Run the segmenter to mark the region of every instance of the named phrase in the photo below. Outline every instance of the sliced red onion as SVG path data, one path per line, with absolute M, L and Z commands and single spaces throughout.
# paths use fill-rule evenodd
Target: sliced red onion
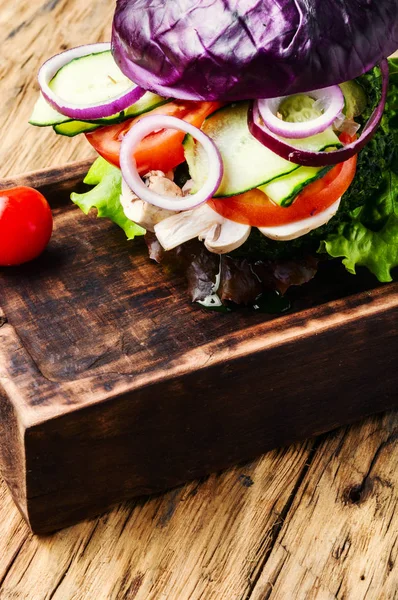
M 323 114 L 318 117 L 308 121 L 295 123 L 284 121 L 277 116 L 278 111 L 281 103 L 289 96 L 266 99 L 261 99 L 257 100 L 257 104 L 258 110 L 265 125 L 271 132 L 279 136 L 290 139 L 300 139 L 312 136 L 325 131 L 342 111 L 344 107 L 344 96 L 339 86 L 335 85 L 326 88 L 312 91 L 306 94 L 316 100 L 318 106 L 322 107 Z
M 219 187 L 223 176 L 223 166 L 221 156 L 213 141 L 202 131 L 186 121 L 167 115 L 151 115 L 141 119 L 130 129 L 123 139 L 120 151 L 120 166 L 124 180 L 133 192 L 142 200 L 164 209 L 176 211 L 189 210 L 205 202 L 212 197 Z M 144 183 L 139 175 L 134 157 L 134 151 L 143 138 L 155 131 L 163 129 L 172 129 L 188 133 L 201 144 L 207 153 L 208 163 L 208 176 L 206 181 L 197 193 L 182 197 L 163 196 L 149 189 Z
M 317 167 L 337 164 L 346 161 L 356 154 L 368 143 L 375 133 L 381 121 L 387 97 L 389 73 L 387 60 L 383 59 L 380 63 L 380 67 L 382 76 L 382 92 L 380 101 L 370 117 L 358 139 L 340 149 L 328 152 L 326 151 L 316 152 L 301 150 L 291 145 L 284 140 L 278 137 L 267 128 L 262 121 L 256 103 L 250 105 L 248 115 L 248 126 L 251 133 L 256 139 L 275 153 L 285 159 L 299 165 Z
M 53 91 L 49 86 L 50 83 L 60 69 L 73 60 L 79 58 L 92 54 L 100 53 L 111 50 L 110 42 L 85 45 L 77 47 L 56 55 L 45 62 L 39 70 L 38 81 L 43 95 L 49 104 L 55 108 L 58 112 L 73 119 L 80 120 L 91 120 L 105 118 L 116 114 L 129 107 L 142 97 L 146 91 L 132 82 L 131 87 L 121 94 L 103 101 L 85 105 L 72 103 L 65 100 Z

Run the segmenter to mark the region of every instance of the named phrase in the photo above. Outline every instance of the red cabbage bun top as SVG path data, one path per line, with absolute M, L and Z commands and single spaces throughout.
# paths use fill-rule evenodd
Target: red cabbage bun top
M 303 92 L 353 79 L 372 68 L 380 59 L 393 53 L 398 47 L 398 0 L 118 0 L 113 22 L 112 47 L 115 60 L 123 72 L 138 85 L 162 95 L 183 99 L 232 101 L 253 98 L 264 98 Z

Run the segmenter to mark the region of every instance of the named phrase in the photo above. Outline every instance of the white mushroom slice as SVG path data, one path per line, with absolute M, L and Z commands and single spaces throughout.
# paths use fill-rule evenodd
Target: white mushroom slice
M 151 171 L 143 177 L 147 187 L 158 194 L 173 197 L 182 197 L 183 195 L 181 188 L 170 179 L 170 172 L 166 175 L 161 171 Z
M 149 231 L 154 231 L 154 226 L 162 220 L 176 213 L 173 211 L 162 209 L 147 203 L 138 198 L 122 179 L 122 191 L 120 199 L 126 217 L 143 227 Z M 170 174 L 164 175 L 163 171 L 151 171 L 143 178 L 147 181 L 147 185 L 159 193 L 175 197 L 182 196 L 182 191 L 176 184 L 169 179 Z
M 154 226 L 154 230 L 159 241 L 165 250 L 169 250 L 204 233 L 204 235 L 216 224 L 220 222 L 223 218 L 216 213 L 207 204 L 203 204 L 192 210 L 176 213 Z
M 248 225 L 241 224 L 224 218 L 222 223 L 218 223 L 212 227 L 204 238 L 205 245 L 208 250 L 214 253 L 222 254 L 233 251 L 244 243 L 250 235 L 251 227 Z M 203 239 L 200 235 L 198 239 Z
M 271 239 L 283 241 L 292 240 L 307 234 L 312 230 L 317 228 L 327 223 L 336 213 L 339 207 L 341 199 L 341 197 L 327 209 L 315 216 L 281 226 L 267 227 L 259 227 L 258 229 L 262 234 Z
M 217 213 L 206 204 L 203 204 L 193 210 L 180 212 L 162 221 L 156 225 L 154 229 L 157 237 L 160 243 L 165 250 L 170 250 L 196 237 L 205 241 L 206 247 L 211 251 L 220 254 L 231 251 L 245 242 L 250 233 L 250 226 L 237 224 L 223 217 Z
M 175 212 L 159 208 L 149 204 L 139 199 L 138 199 L 126 205 L 123 205 L 124 212 L 127 218 L 149 231 L 153 232 L 156 224 L 176 213 Z

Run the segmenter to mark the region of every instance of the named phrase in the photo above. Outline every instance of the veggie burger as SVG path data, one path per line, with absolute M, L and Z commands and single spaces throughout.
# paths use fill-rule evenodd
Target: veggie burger
M 86 213 L 96 207 L 98 216 L 110 218 L 125 231 L 128 240 L 144 234 L 151 258 L 181 269 L 186 274 L 192 299 L 212 308 L 229 302 L 254 304 L 262 293 L 273 290 L 283 294 L 289 286 L 303 284 L 314 276 L 321 259 L 342 257 L 346 270 L 354 274 L 357 266 L 365 266 L 382 282 L 391 281 L 393 268 L 398 265 L 398 59 L 387 59 L 398 49 L 398 0 L 117 0 L 111 43 L 91 44 L 68 50 L 49 59 L 41 68 L 38 76 L 41 93 L 30 120 L 31 125 L 52 126 L 57 134 L 71 137 L 82 133 L 99 154 L 84 182 L 95 187 L 85 194 L 72 194 L 72 200 Z

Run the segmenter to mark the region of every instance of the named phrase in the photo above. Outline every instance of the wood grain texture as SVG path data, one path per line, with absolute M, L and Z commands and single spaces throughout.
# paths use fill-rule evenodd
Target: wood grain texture
M 295 599 L 306 600 L 311 589 L 311 573 L 318 589 L 318 600 L 333 597 L 346 600 L 395 600 L 397 596 L 397 516 L 382 508 L 397 504 L 397 479 L 398 444 L 391 441 L 372 466 L 371 473 L 385 480 L 390 467 L 394 470 L 388 486 L 370 486 L 360 503 L 342 506 L 341 490 L 352 489 L 363 481 L 360 474 L 370 465 L 377 449 L 386 441 L 386 432 L 398 428 L 397 416 L 394 412 L 387 417 L 372 417 L 357 425 L 323 437 L 314 446 L 303 443 L 284 452 L 271 452 L 253 463 L 150 500 L 125 504 L 107 515 L 46 538 L 36 538 L 29 534 L 4 485 L 0 489 L 0 598 L 7 600 L 68 600 L 146 598 L 181 600 L 215 599 L 220 600 L 256 599 L 273 587 L 273 600 L 287 600 L 283 590 L 294 579 Z M 0 174 L 4 177 L 92 156 L 90 148 L 78 139 L 68 140 L 53 136 L 52 131 L 30 128 L 26 123 L 37 91 L 35 80 L 37 67 L 43 59 L 66 46 L 75 46 L 83 41 L 108 40 L 113 3 L 106 0 L 87 5 L 73 0 L 7 2 L 0 0 L 0 37 L 2 44 L 0 67 L 0 85 L 5 108 L 0 147 Z M 284 539 L 289 531 L 290 546 L 289 571 L 282 569 L 278 582 L 274 571 L 281 555 L 278 540 L 284 522 Z M 348 546 L 341 538 L 333 556 L 332 547 L 339 531 L 355 526 L 355 536 Z M 316 490 L 319 482 L 323 483 L 322 496 L 315 492 L 309 505 L 303 487 L 303 477 L 307 489 Z M 371 565 L 378 588 L 368 587 L 366 566 Z M 301 504 L 303 511 L 299 520 L 287 519 L 295 497 L 295 514 Z M 305 555 L 300 548 L 304 513 L 306 518 Z M 346 579 L 339 591 L 335 584 L 334 569 Z M 343 438 L 344 464 L 336 444 L 336 435 Z M 335 470 L 332 478 L 321 478 L 322 464 L 327 475 L 331 462 Z M 319 559 L 319 538 L 325 546 Z M 175 594 L 170 584 L 179 579 Z M 281 484 L 274 479 L 278 472 L 281 477 Z M 357 460 L 351 459 L 359 451 Z M 189 582 L 186 589 L 180 585 Z
M 44 591 L 52 589 L 56 600 L 97 597 L 110 599 L 135 597 L 143 599 L 204 597 L 236 599 L 249 592 L 259 559 L 272 545 L 275 532 L 275 524 L 282 518 L 289 503 L 297 481 L 301 477 L 312 448 L 312 442 L 283 451 L 270 452 L 266 458 L 221 475 L 213 475 L 199 485 L 195 483 L 172 491 L 162 497 L 122 507 L 95 522 L 83 524 L 74 528 L 74 535 L 66 531 L 42 540 L 32 539 L 27 550 L 33 559 L 28 571 L 18 583 L 25 560 L 21 556 L 13 563 L 0 593 L 0 599 L 6 598 L 13 592 L 21 595 L 25 589 L 37 590 L 37 595 L 32 595 L 32 600 L 44 598 Z M 45 564 L 47 580 L 44 584 L 41 578 Z M 95 551 L 100 552 L 96 562 L 91 559 Z M 235 577 L 225 577 L 230 572 L 235 572 Z M 85 572 L 84 583 L 79 574 Z
M 107 0 L 99 0 L 93 3 L 76 0 L 23 0 L 13 3 L 2 0 L 0 4 L 0 36 L 2 51 L 0 62 L 0 77 L 3 107 L 1 128 L 2 136 L 0 147 L 0 177 L 48 167 L 62 165 L 72 161 L 95 156 L 90 146 L 78 138 L 59 141 L 51 128 L 37 128 L 29 125 L 28 121 L 38 93 L 37 70 L 48 56 L 77 45 L 84 43 L 109 40 L 114 3 Z
M 251 600 L 304 597 L 309 600 L 329 600 L 351 597 L 382 600 L 396 598 L 398 594 L 398 570 L 397 566 L 398 544 L 396 516 L 398 500 L 391 496 L 391 490 L 398 487 L 398 456 L 390 453 L 398 439 L 397 421 L 389 415 L 377 422 L 368 421 L 362 428 L 360 441 L 356 436 L 358 429 L 340 430 L 320 445 L 284 523 L 272 554 L 258 580 L 251 596 Z M 316 534 L 308 525 L 309 521 L 318 523 Z M 332 514 L 336 526 L 332 532 L 329 521 Z M 384 570 L 379 570 L 382 563 Z M 362 535 L 366 529 L 367 536 Z
M 397 284 L 368 289 L 369 276 L 347 277 L 349 288 L 345 287 L 342 267 L 330 286 L 323 286 L 321 277 L 313 281 L 310 298 L 305 290 L 300 296 L 300 307 L 290 314 L 268 317 L 242 312 L 226 317 L 200 310 L 187 302 L 183 282 L 150 263 L 144 246 L 136 241 L 130 249 L 123 236 L 111 223 L 101 219 L 84 217 L 68 200 L 80 167 L 28 176 L 30 182 L 55 203 L 55 236 L 41 259 L 23 267 L 0 270 L 1 302 L 7 321 L 0 330 L 0 376 L 2 428 L 0 463 L 18 505 L 35 533 L 49 532 L 95 514 L 118 501 L 142 494 L 158 492 L 256 456 L 261 452 L 324 432 L 374 412 L 396 406 L 397 373 L 395 367 L 398 340 L 395 315 L 398 304 Z M 316 374 L 308 368 L 308 356 L 317 366 Z M 289 378 L 280 376 L 288 364 Z M 344 371 L 339 356 L 345 353 Z M 386 343 L 391 351 L 385 355 Z

